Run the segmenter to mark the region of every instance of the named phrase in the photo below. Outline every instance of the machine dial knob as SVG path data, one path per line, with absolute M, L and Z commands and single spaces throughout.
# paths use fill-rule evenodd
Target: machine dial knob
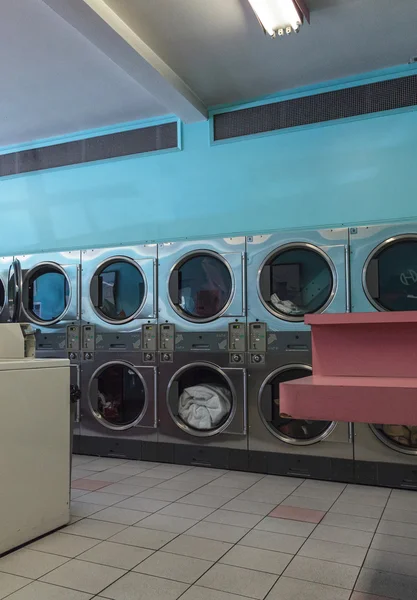
M 146 353 L 145 356 L 145 360 L 147 361 L 151 361 L 153 359 L 153 355 L 150 353 Z
M 260 363 L 262 360 L 262 359 L 261 355 L 257 354 L 256 353 L 253 357 L 253 361 L 256 363 Z
M 165 361 L 169 361 L 170 359 L 170 354 L 166 353 L 164 353 L 163 356 L 163 360 Z
M 238 354 L 233 354 L 232 357 L 232 361 L 236 363 L 242 362 L 241 361 L 241 356 Z
M 88 360 L 92 358 L 92 357 L 91 353 L 87 352 L 86 354 L 85 352 L 85 359 Z
M 76 354 L 73 352 L 72 351 L 69 355 L 69 358 L 72 360 L 76 359 Z

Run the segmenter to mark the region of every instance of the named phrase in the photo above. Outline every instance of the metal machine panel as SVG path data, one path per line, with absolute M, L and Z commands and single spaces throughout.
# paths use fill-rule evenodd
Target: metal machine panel
M 143 364 L 141 352 L 128 352 L 122 353 L 105 351 L 95 353 L 92 358 L 81 363 L 81 387 L 80 448 L 83 453 L 83 441 L 88 440 L 88 451 L 92 451 L 91 439 L 98 439 L 97 445 L 99 449 L 99 439 L 110 438 L 119 442 L 126 440 L 156 440 L 157 414 L 156 415 L 157 373 L 156 364 L 151 365 Z
M 231 366 L 229 362 L 229 354 L 226 347 L 226 352 L 208 352 L 204 351 L 188 352 L 173 352 L 171 362 L 161 362 L 159 370 L 158 413 L 159 420 L 158 441 L 184 444 L 209 445 L 215 447 L 247 449 L 247 394 L 246 389 L 247 381 L 245 366 Z M 180 407 L 198 405 L 198 394 L 202 391 L 194 386 L 206 386 L 216 394 L 220 388 L 227 398 L 223 407 L 225 413 L 218 417 L 218 404 L 214 404 L 214 415 L 210 425 L 199 426 L 193 410 L 186 414 Z M 193 396 L 189 403 L 187 397 Z M 210 398 L 208 406 L 212 406 Z
M 350 272 L 352 312 L 389 311 L 400 311 L 417 310 L 417 223 L 388 224 L 350 228 Z
M 303 324 L 305 314 L 316 312 L 349 312 L 348 275 L 348 228 L 322 230 L 294 230 L 247 237 L 248 321 L 253 322 L 259 321 L 267 323 L 268 331 L 295 331 L 309 328 Z

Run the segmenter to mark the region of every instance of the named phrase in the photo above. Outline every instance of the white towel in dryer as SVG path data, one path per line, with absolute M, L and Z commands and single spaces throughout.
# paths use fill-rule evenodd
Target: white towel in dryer
M 231 394 L 229 390 L 222 386 L 211 384 L 202 384 L 185 388 L 179 399 L 178 413 L 182 420 L 191 427 L 200 430 L 209 430 L 214 428 L 221 423 L 225 416 L 229 414 L 231 409 Z

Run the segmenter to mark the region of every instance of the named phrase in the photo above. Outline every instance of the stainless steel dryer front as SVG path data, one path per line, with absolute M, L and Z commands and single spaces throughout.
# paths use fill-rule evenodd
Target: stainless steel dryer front
M 338 313 L 349 311 L 347 279 L 348 253 L 348 228 L 335 229 L 283 231 L 271 234 L 265 234 L 247 237 L 247 244 L 248 318 L 249 322 L 261 321 L 267 323 L 268 332 L 287 331 L 298 331 L 309 328 L 303 323 L 305 314 L 328 312 Z
M 356 480 L 360 483 L 412 489 L 417 489 L 417 426 L 389 425 L 357 423 L 355 427 L 355 464 Z
M 11 289 L 16 288 L 10 295 L 18 299 L 14 302 L 9 297 L 9 303 L 13 308 L 14 316 L 17 320 L 31 323 L 37 328 L 37 355 L 41 357 L 46 353 L 66 351 L 70 353 L 75 353 L 79 350 L 80 288 L 80 251 L 58 252 L 16 256 L 13 264 L 11 282 Z
M 246 371 L 243 358 L 239 367 L 230 363 L 229 354 L 227 350 L 218 352 L 174 352 L 170 362 L 161 362 L 159 372 L 158 411 L 158 442 L 162 459 L 183 464 L 192 464 L 226 468 L 244 469 L 247 462 L 247 410 Z
M 87 339 L 83 339 L 83 350 L 99 352 L 109 350 L 140 350 L 139 343 L 140 333 L 144 324 L 155 324 L 157 315 L 156 275 L 157 263 L 157 245 L 144 245 L 85 250 L 82 252 L 82 313 L 83 337 L 92 338 L 93 344 Z
M 209 240 L 189 241 L 160 244 L 158 253 L 159 303 L 159 323 L 174 323 L 177 335 L 183 336 L 207 333 L 223 333 L 223 338 L 208 335 L 200 346 L 204 345 L 207 350 L 221 350 L 226 348 L 228 327 L 231 322 L 239 320 L 246 316 L 245 303 L 245 237 L 235 237 Z M 198 336 L 194 344 L 198 343 Z
M 417 223 L 398 223 L 380 225 L 366 226 L 350 229 L 350 246 L 351 292 L 352 312 L 389 311 L 404 311 L 417 310 Z
M 144 364 L 141 352 L 96 352 L 93 360 L 86 360 L 82 362 L 81 381 L 82 396 L 81 401 L 81 415 L 79 446 L 79 451 L 84 454 L 124 457 L 138 460 L 142 455 L 142 442 L 151 441 L 156 442 L 156 432 L 157 420 L 156 411 L 157 371 L 156 364 Z
M 249 330 L 248 384 L 249 458 L 249 467 L 254 470 L 267 472 L 281 475 L 347 481 L 353 481 L 353 453 L 352 432 L 350 424 L 327 421 L 308 421 L 285 418 L 280 412 L 280 384 L 289 381 L 311 375 L 311 334 L 307 331 L 285 331 L 278 334 L 274 342 L 266 350 L 266 323 L 250 323 Z
M 356 227 L 350 229 L 350 238 L 351 296 L 353 312 L 388 311 L 408 311 L 417 310 L 417 223 L 409 222 Z M 355 424 L 355 466 L 357 482 L 417 489 L 417 427 L 399 425 L 363 424 Z

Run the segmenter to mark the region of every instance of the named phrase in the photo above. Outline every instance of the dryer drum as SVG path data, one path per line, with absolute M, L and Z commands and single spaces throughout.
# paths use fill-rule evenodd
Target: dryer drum
M 286 321 L 302 322 L 305 314 L 321 312 L 329 305 L 335 293 L 336 287 L 336 273 L 333 264 L 328 256 L 320 249 L 311 244 L 303 243 L 290 243 L 275 250 L 267 258 L 261 267 L 258 279 L 258 290 L 259 296 L 264 305 L 270 313 Z
M 169 383 L 167 391 L 167 404 L 170 415 L 176 425 L 189 434 L 199 437 L 209 437 L 223 432 L 231 422 L 236 410 L 236 394 L 232 383 L 227 375 L 218 366 L 207 363 L 192 363 L 178 370 Z
M 140 313 L 146 300 L 147 290 L 146 279 L 139 265 L 133 260 L 127 257 L 114 257 L 101 264 L 95 272 L 90 283 L 90 300 L 97 315 L 106 322 L 121 324 L 130 322 Z
M 25 275 L 23 283 L 23 309 L 34 323 L 41 325 L 51 325 L 63 319 L 69 307 L 71 300 L 71 284 L 65 271 L 59 264 L 49 262 L 39 264 L 28 271 Z
M 229 265 L 221 255 L 207 250 L 188 254 L 177 263 L 171 272 L 169 280 L 169 299 L 176 312 L 186 319 L 195 322 L 206 322 L 214 320 L 223 314 L 230 304 L 234 291 L 233 275 Z
M 337 424 L 331 421 L 310 421 L 284 418 L 280 416 L 279 397 L 279 384 L 311 375 L 311 367 L 304 365 L 287 365 L 271 373 L 262 385 L 259 392 L 258 405 L 259 413 L 262 420 L 265 425 L 272 434 L 285 443 L 296 445 L 308 445 L 316 443 L 323 440 L 332 432 Z
M 417 310 L 417 235 L 410 234 L 397 236 L 386 240 L 374 249 L 366 261 L 363 272 L 363 288 L 372 305 L 380 311 L 404 311 Z
M 417 426 L 371 424 L 370 428 L 380 441 L 397 452 L 401 452 L 407 454 L 417 455 Z
M 131 364 L 120 362 L 110 362 L 100 367 L 93 375 L 90 381 L 88 395 L 90 409 L 93 415 L 104 427 L 115 430 L 124 430 L 138 425 L 142 419 L 147 407 L 147 391 L 145 382 L 140 374 Z

